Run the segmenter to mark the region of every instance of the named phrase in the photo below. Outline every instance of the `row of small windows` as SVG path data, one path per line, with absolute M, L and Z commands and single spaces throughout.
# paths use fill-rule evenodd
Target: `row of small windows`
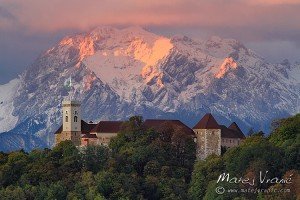
M 223 142 L 228 142 L 230 143 L 235 142 L 230 139 L 222 139 Z
M 222 139 L 222 143 L 223 142 L 229 143 L 227 142 L 232 143 L 236 143 L 236 140 L 226 139 Z M 238 145 L 240 143 L 238 139 L 237 141 Z
M 74 116 L 74 122 L 77 122 L 78 121 L 78 117 L 76 116 Z M 68 120 L 68 116 L 65 117 L 65 122 L 68 122 L 69 118 Z
M 214 131 L 211 131 L 211 134 L 213 135 L 218 132 Z M 200 132 L 196 131 L 196 134 L 200 134 Z

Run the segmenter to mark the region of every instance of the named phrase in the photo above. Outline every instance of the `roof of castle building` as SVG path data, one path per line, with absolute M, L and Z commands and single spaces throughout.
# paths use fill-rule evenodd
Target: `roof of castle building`
M 81 130 L 82 134 L 85 134 L 90 133 L 93 128 L 95 128 L 96 124 L 88 123 L 87 123 L 83 120 L 81 120 Z M 62 132 L 63 128 L 62 124 L 55 133 L 56 134 L 58 134 Z
M 96 134 L 92 134 L 88 133 L 89 134 L 85 134 L 80 138 L 95 138 L 96 140 L 97 136 Z
M 116 133 L 120 132 L 123 122 L 124 121 L 100 121 L 93 129 L 91 132 L 94 133 Z
M 58 129 L 54 134 L 58 134 L 62 132 L 62 124 Z
M 145 120 L 144 124 L 143 124 L 145 128 L 149 129 L 152 128 L 157 131 L 159 131 L 161 128 L 162 127 L 169 124 L 170 125 L 176 127 L 177 127 L 183 130 L 183 132 L 189 135 L 194 135 L 194 133 L 192 129 L 187 126 L 179 120 L 175 120 L 159 119 L 148 119 L 146 120 Z
M 228 128 L 229 129 L 236 131 L 239 137 L 241 138 L 245 138 L 245 136 L 239 127 L 234 121 Z
M 227 128 L 226 126 L 222 125 L 220 125 L 221 129 L 221 138 L 241 138 L 241 139 L 245 138 L 244 134 L 241 132 L 237 131 L 233 129 Z
M 83 120 L 81 120 L 81 128 L 82 134 L 88 134 L 93 130 L 91 129 L 95 128 L 96 124 L 91 123 L 87 123 Z
M 201 120 L 192 128 L 194 129 L 220 129 L 220 126 L 212 115 L 211 113 L 206 113 L 208 114 L 205 114 Z

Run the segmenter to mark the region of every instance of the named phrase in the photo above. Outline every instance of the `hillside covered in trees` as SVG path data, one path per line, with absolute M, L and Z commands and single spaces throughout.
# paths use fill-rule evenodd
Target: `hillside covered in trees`
M 142 117 L 133 117 L 123 125 L 123 129 L 119 135 L 111 141 L 109 148 L 103 146 L 91 147 L 84 149 L 78 149 L 68 140 L 51 149 L 35 150 L 29 153 L 22 151 L 7 153 L 0 153 L 0 199 L 85 199 L 89 200 L 96 199 L 168 199 L 172 200 L 181 199 L 233 199 L 237 200 L 246 199 L 299 199 L 300 141 L 300 114 L 293 117 L 276 121 L 272 124 L 273 130 L 269 137 L 260 132 L 252 134 L 239 146 L 225 151 L 222 156 L 209 156 L 205 161 L 195 161 L 195 144 L 192 137 L 181 134 L 181 130 L 175 127 L 166 125 L 159 130 L 145 129 L 142 125 Z M 224 172 L 236 177 L 247 177 L 251 179 L 259 179 L 259 171 L 268 172 L 268 177 L 291 178 L 291 183 L 261 183 L 257 180 L 252 186 L 241 183 L 217 182 L 219 176 Z M 255 188 L 272 190 L 274 192 L 241 192 L 242 189 L 255 189 Z M 226 191 L 220 195 L 216 191 L 216 187 L 223 187 Z M 234 189 L 239 192 L 228 192 L 227 189 Z

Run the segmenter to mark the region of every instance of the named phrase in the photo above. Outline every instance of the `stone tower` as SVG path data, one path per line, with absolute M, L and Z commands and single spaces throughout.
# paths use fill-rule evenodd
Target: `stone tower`
M 55 141 L 56 145 L 60 142 L 66 140 L 71 140 L 75 146 L 80 146 L 81 142 L 81 106 L 80 102 L 76 101 L 70 101 L 66 100 L 62 102 L 63 121 L 62 126 L 62 131 L 60 134 L 56 134 L 56 136 Z
M 193 127 L 193 131 L 195 132 L 197 143 L 197 158 L 202 160 L 206 158 L 208 156 L 212 154 L 221 155 L 221 129 L 219 125 L 214 118 L 210 113 L 208 113 Z

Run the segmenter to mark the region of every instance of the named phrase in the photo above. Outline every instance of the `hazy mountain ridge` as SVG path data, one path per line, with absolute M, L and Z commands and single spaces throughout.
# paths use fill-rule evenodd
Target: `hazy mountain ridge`
M 12 115 L 0 116 L 3 123 L 8 118 L 16 124 L 15 128 L 9 131 L 1 122 L 0 130 L 12 135 L 22 132 L 34 136 L 26 142 L 34 143 L 39 138 L 44 141 L 43 145 L 52 143 L 54 132 L 61 122 L 61 101 L 71 93 L 73 97 L 82 101 L 83 118 L 87 120 L 112 119 L 123 119 L 134 114 L 142 114 L 146 117 L 157 118 L 178 118 L 191 126 L 206 112 L 211 112 L 216 115 L 220 122 L 227 123 L 232 120 L 238 121 L 245 131 L 252 126 L 258 129 L 268 130 L 267 126 L 272 119 L 281 117 L 296 113 L 300 91 L 299 79 L 300 69 L 300 64 L 292 64 L 286 61 L 280 64 L 270 64 L 236 40 L 213 37 L 206 41 L 196 41 L 184 36 L 168 38 L 150 33 L 138 27 L 129 28 L 120 30 L 108 27 L 96 29 L 88 33 L 65 38 L 52 48 L 43 53 L 19 78 L 19 87 L 14 87 L 14 95 L 8 100 L 4 94 L 0 96 L 5 102 L 0 105 L 0 110 L 7 106 L 7 101 L 13 100 Z M 72 92 L 64 86 L 64 81 L 71 77 L 73 84 Z M 32 121 L 42 124 L 44 128 L 34 128 Z M 26 130 L 19 128 L 20 126 L 29 128 Z M 6 140 L 0 140 L 4 144 Z

